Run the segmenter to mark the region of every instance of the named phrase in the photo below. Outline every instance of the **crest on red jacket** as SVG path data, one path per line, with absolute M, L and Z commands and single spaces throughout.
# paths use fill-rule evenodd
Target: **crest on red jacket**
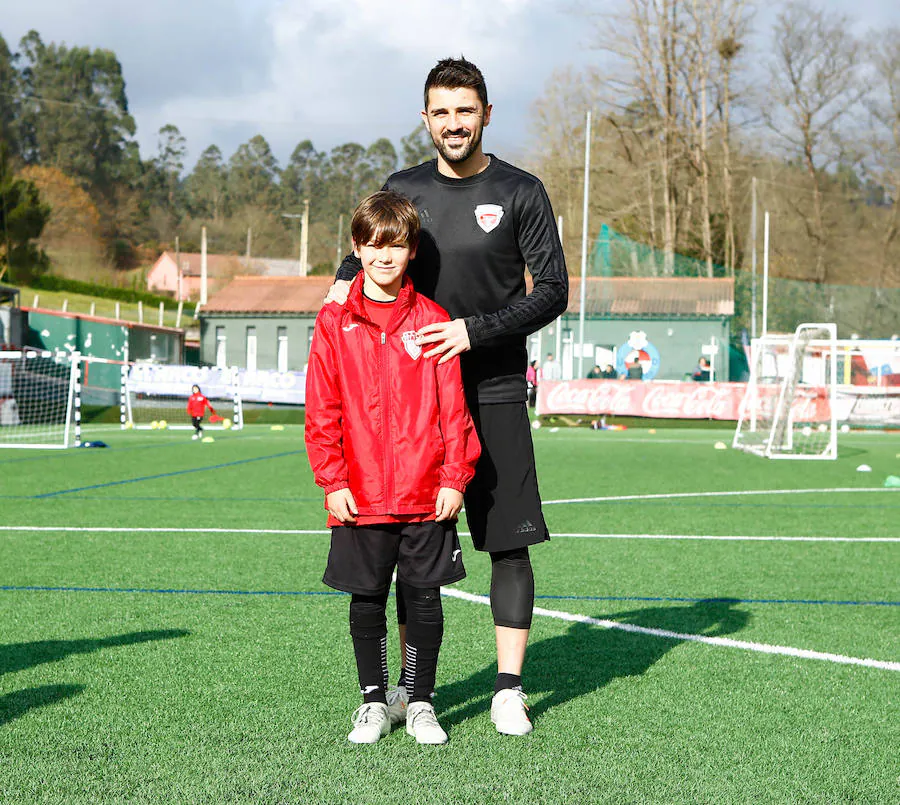
M 494 204 L 480 204 L 475 207 L 474 213 L 479 226 L 484 232 L 489 233 L 498 226 L 503 216 L 503 210 L 502 206 Z
M 423 351 L 420 345 L 416 343 L 416 337 L 417 335 L 415 331 L 405 331 L 401 336 L 404 346 L 407 352 L 413 360 L 417 360 Z

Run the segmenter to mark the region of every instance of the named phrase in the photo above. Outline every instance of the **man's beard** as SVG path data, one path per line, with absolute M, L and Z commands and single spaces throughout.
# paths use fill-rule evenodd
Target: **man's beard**
M 432 136 L 433 143 L 438 151 L 447 163 L 454 164 L 458 164 L 466 161 L 476 150 L 481 143 L 483 131 L 483 126 L 479 126 L 477 130 L 470 133 L 469 137 L 461 148 L 452 150 L 449 149 L 444 140 L 443 136 L 439 137 Z

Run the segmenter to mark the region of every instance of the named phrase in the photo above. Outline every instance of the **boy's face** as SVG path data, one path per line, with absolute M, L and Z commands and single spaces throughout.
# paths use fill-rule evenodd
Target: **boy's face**
M 411 249 L 406 241 L 399 242 L 385 243 L 378 245 L 371 241 L 364 244 L 358 244 L 354 242 L 354 253 L 361 261 L 366 280 L 391 295 L 395 296 L 401 285 L 403 276 L 411 259 L 415 257 L 415 249 Z

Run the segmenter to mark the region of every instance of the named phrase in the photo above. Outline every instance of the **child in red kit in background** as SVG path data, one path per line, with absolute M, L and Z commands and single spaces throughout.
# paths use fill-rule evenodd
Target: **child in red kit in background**
M 355 252 L 361 258 L 364 274 L 352 283 L 346 305 L 326 304 L 318 315 L 307 370 L 306 447 L 316 483 L 324 489 L 332 537 L 324 583 L 351 594 L 350 625 L 363 703 L 354 714 L 354 728 L 347 737 L 353 743 L 373 743 L 390 732 L 391 723 L 405 720 L 407 732 L 420 743 L 445 743 L 448 737 L 438 723 L 431 702 L 444 627 L 439 587 L 465 577 L 455 522 L 481 450 L 465 400 L 458 358 L 439 364 L 437 358 L 425 358 L 415 332 L 426 324 L 450 320 L 445 310 L 417 293 L 405 273 L 418 244 L 419 220 L 411 201 L 393 192 L 379 192 L 362 201 L 350 222 Z M 394 568 L 407 603 L 405 683 L 411 692 L 407 709 L 393 714 L 388 707 L 387 633 L 385 608 Z
M 195 384 L 192 387 L 192 393 L 188 400 L 187 407 L 187 411 L 192 420 L 192 423 L 195 430 L 192 439 L 196 440 L 201 438 L 203 433 L 202 423 L 205 412 L 208 409 L 212 415 L 215 415 L 215 411 L 207 398 L 203 395 L 199 386 Z

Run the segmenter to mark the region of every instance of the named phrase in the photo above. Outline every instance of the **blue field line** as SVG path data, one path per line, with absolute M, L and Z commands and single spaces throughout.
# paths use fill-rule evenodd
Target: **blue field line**
M 0 585 L 0 591 L 33 591 L 40 592 L 162 594 L 240 596 L 283 596 L 298 597 L 344 596 L 349 594 L 333 590 L 311 591 L 243 590 L 216 589 L 111 587 L 19 585 Z M 900 601 L 872 601 L 793 599 L 743 599 L 726 597 L 611 596 L 547 595 L 536 595 L 536 599 L 545 600 L 601 601 L 610 602 L 700 603 L 807 605 L 834 606 L 900 606 Z
M 80 492 L 152 480 L 220 469 L 266 460 L 295 455 L 303 454 L 306 450 L 296 450 L 270 455 L 240 460 L 201 467 L 156 474 L 142 477 L 121 480 L 33 495 L 30 499 L 43 499 Z

